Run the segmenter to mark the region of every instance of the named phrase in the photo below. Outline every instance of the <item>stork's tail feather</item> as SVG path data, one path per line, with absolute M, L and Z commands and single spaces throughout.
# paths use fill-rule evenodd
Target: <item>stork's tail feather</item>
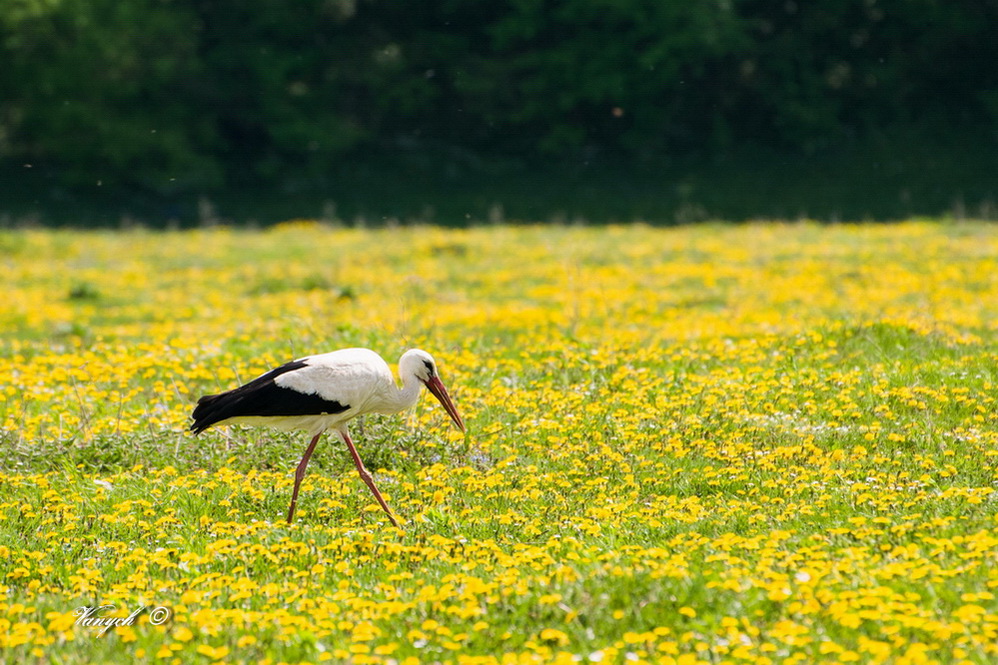
M 224 398 L 230 393 L 222 393 L 220 394 L 203 396 L 198 401 L 198 403 L 192 414 L 193 422 L 189 429 L 196 434 L 199 434 L 218 422 L 225 419 L 229 415 L 223 415 L 226 410 Z
M 310 416 L 336 414 L 349 410 L 349 405 L 328 399 L 315 392 L 305 392 L 292 388 L 281 387 L 275 381 L 276 377 L 308 366 L 307 358 L 289 362 L 262 375 L 244 385 L 222 393 L 201 397 L 192 415 L 194 421 L 190 429 L 197 434 L 216 424 L 233 418 L 248 417 L 265 417 Z

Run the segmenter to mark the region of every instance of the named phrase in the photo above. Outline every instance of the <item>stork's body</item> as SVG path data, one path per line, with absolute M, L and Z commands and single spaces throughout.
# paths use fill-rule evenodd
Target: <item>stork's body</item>
M 402 388 L 398 387 L 386 362 L 372 350 L 355 348 L 301 358 L 282 365 L 235 389 L 215 395 L 202 397 L 194 411 L 191 429 L 197 434 L 216 424 L 241 423 L 307 431 L 312 438 L 296 471 L 293 495 L 288 515 L 289 523 L 293 520 L 299 489 L 310 457 L 322 433 L 328 429 L 335 429 L 347 445 L 359 473 L 393 523 L 397 524 L 391 512 L 364 466 L 349 435 L 347 423 L 355 417 L 368 413 L 392 414 L 410 408 L 415 404 L 423 384 L 436 396 L 459 429 L 464 430 L 464 425 L 437 373 L 435 361 L 427 352 L 415 349 L 405 352 L 398 363 Z

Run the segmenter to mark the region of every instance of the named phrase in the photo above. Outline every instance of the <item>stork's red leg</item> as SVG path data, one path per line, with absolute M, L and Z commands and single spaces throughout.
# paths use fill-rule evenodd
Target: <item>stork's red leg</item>
M 313 437 L 304 454 L 296 470 L 293 494 L 288 513 L 287 520 L 289 524 L 293 521 L 300 485 L 304 477 L 307 465 L 317 443 L 322 433 L 321 432 Z
M 374 495 L 376 499 L 388 516 L 392 524 L 397 527 L 399 526 L 388 506 L 377 489 L 371 476 L 364 466 L 362 461 L 347 431 L 343 428 L 339 433 L 348 447 L 357 469 L 360 476 L 368 486 Z

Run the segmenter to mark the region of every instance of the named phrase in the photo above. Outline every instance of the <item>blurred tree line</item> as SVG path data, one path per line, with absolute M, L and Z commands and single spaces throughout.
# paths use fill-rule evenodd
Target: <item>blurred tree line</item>
M 722 152 L 745 143 L 809 155 L 849 142 L 876 140 L 900 127 L 930 133 L 969 131 L 994 144 L 998 137 L 998 0 L 705 0 L 691 3 L 660 0 L 149 0 L 4 0 L 0 5 L 0 160 L 55 171 L 61 180 L 126 185 L 164 194 L 287 180 L 320 186 L 332 168 L 370 156 L 419 155 L 430 161 L 513 159 L 519 162 L 597 160 L 653 163 L 671 156 Z

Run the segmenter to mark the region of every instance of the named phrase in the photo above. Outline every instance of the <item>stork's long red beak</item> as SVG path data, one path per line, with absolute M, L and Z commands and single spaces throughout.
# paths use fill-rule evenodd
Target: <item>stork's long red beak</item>
M 429 380 L 424 382 L 429 391 L 437 398 L 460 431 L 466 431 L 463 421 L 452 401 L 445 387 L 438 376 L 432 376 Z

